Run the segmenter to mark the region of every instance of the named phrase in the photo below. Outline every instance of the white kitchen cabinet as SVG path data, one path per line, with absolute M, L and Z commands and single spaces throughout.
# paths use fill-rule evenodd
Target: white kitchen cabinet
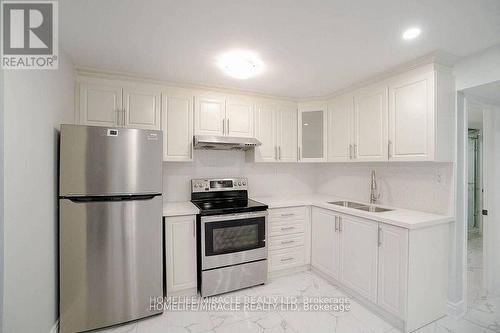
M 340 254 L 341 276 L 340 281 L 354 291 L 373 302 L 377 303 L 377 275 L 378 255 L 377 251 L 378 245 L 378 223 L 373 221 L 347 216 L 341 216 L 339 225 L 341 249 Z
M 311 231 L 311 262 L 312 266 L 335 279 L 339 279 L 339 249 L 338 217 L 334 212 L 318 208 L 312 208 Z
M 286 104 L 282 104 L 278 107 L 277 124 L 277 136 L 278 156 L 279 162 L 297 162 L 297 156 L 298 152 L 297 145 L 297 109 L 296 105 Z
M 328 149 L 328 162 L 348 162 L 353 160 L 354 121 L 353 102 L 353 95 L 346 95 L 344 96 L 338 97 L 328 103 L 328 141 L 327 145 Z
M 79 95 L 79 123 L 82 124 L 97 126 L 118 126 L 122 124 L 123 117 L 122 98 L 122 89 L 121 85 L 111 82 L 100 82 L 90 83 L 84 82 L 80 84 Z
M 327 109 L 325 105 L 313 103 L 311 104 L 308 103 L 299 105 L 298 116 L 298 142 L 299 148 L 298 157 L 300 162 L 323 162 L 327 160 Z
M 385 310 L 399 317 L 403 318 L 405 314 L 406 294 L 407 287 L 408 241 L 408 230 L 406 229 L 386 224 L 380 223 L 379 227 L 378 272 L 378 296 L 377 303 Z
M 226 100 L 226 135 L 232 137 L 254 137 L 253 126 L 253 120 L 254 104 L 252 100 L 248 98 L 230 96 Z
M 160 122 L 161 118 L 161 91 L 157 86 L 116 80 L 94 79 L 90 79 L 85 81 L 80 82 L 79 107 L 79 124 L 99 126 L 115 126 L 132 128 L 159 130 L 161 126 Z
M 289 104 L 277 101 L 262 101 L 256 106 L 255 117 L 255 137 L 263 144 L 246 153 L 250 161 L 261 162 L 297 162 L 297 110 L 295 104 Z
M 187 290 L 193 290 L 197 287 L 196 256 L 196 216 L 192 215 L 189 216 L 165 217 L 165 239 L 166 275 L 167 295 L 174 295 Z
M 212 95 L 197 95 L 195 98 L 195 128 L 194 130 L 196 135 L 212 135 L 221 136 L 226 135 L 226 104 L 224 96 L 214 94 Z
M 353 156 L 356 161 L 388 161 L 388 128 L 387 85 L 375 85 L 362 89 L 355 93 L 354 98 L 354 133 Z
M 163 161 L 193 161 L 193 96 L 186 92 L 168 91 L 162 91 L 163 98 L 162 115 L 163 143 L 163 148 L 164 152 Z
M 135 85 L 130 87 L 124 87 L 123 92 L 124 122 L 124 126 L 128 128 L 134 128 L 154 130 L 159 130 L 161 127 L 161 93 L 160 89 L 145 85 Z

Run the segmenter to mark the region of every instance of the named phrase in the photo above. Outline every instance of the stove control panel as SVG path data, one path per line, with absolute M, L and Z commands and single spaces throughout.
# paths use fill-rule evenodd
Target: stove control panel
M 207 179 L 191 179 L 192 192 L 206 192 L 225 191 L 244 190 L 248 190 L 248 182 L 247 178 L 237 177 L 239 178 Z

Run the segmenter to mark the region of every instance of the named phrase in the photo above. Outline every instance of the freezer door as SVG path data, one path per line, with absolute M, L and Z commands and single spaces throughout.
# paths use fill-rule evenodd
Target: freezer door
M 162 193 L 162 132 L 160 131 L 76 125 L 62 125 L 60 143 L 60 196 L 99 196 L 138 193 Z
M 68 199 L 60 199 L 60 233 L 59 239 L 60 255 L 60 333 L 85 331 L 134 320 L 159 313 L 159 311 L 150 311 L 150 297 L 161 297 L 163 293 L 162 204 L 161 195 L 152 198 L 140 200 L 75 202 Z

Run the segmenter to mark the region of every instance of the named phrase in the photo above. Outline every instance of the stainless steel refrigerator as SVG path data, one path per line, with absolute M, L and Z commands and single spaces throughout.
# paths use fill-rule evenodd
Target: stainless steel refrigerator
M 60 141 L 59 255 L 60 271 L 60 333 L 86 331 L 134 320 L 160 313 L 150 309 L 150 298 L 163 296 L 162 191 L 162 131 L 74 125 L 61 125 Z

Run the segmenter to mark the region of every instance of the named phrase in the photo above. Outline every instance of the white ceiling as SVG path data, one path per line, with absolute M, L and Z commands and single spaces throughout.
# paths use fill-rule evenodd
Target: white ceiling
M 464 56 L 500 43 L 500 0 L 356 0 L 197 0 L 65 0 L 60 2 L 61 34 L 62 46 L 78 66 L 98 68 L 129 73 L 161 80 L 234 88 L 297 98 L 325 95 L 346 87 L 395 66 L 439 49 L 458 56 Z M 224 76 L 215 65 L 215 58 L 219 53 L 234 48 L 250 49 L 259 53 L 267 68 L 266 72 L 258 77 L 241 81 Z M 423 32 L 419 39 L 411 42 L 403 41 L 400 35 L 404 29 L 414 25 L 420 26 Z

